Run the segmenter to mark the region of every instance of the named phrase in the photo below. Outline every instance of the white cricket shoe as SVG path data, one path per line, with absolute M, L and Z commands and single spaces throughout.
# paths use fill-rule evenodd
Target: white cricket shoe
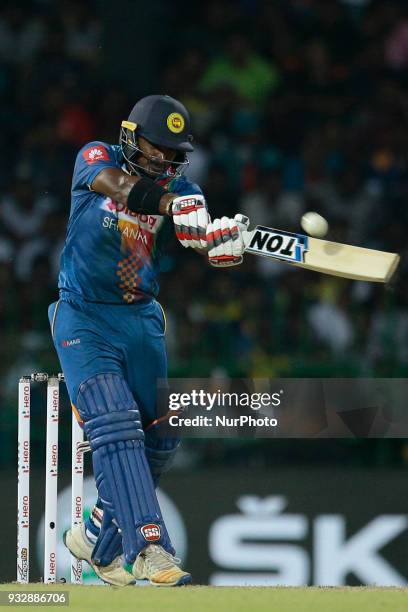
M 139 580 L 143 580 L 148 579 L 153 586 L 181 586 L 189 584 L 193 581 L 190 574 L 181 570 L 178 564 L 180 560 L 174 557 L 160 546 L 151 544 L 141 551 L 137 557 L 132 569 L 133 576 Z
M 64 533 L 63 540 L 65 545 L 76 558 L 82 560 L 87 561 L 100 579 L 106 583 L 116 586 L 125 586 L 135 584 L 135 579 L 129 572 L 124 569 L 123 564 L 123 556 L 117 556 L 109 566 L 96 566 L 92 560 L 92 554 L 94 546 L 90 541 L 86 535 L 84 522 L 82 524 L 68 530 Z

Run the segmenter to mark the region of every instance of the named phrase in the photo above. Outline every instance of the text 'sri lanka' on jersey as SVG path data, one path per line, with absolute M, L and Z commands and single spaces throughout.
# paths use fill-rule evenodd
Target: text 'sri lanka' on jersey
M 169 237 L 173 234 L 171 218 L 164 216 L 136 214 L 110 198 L 89 189 L 93 181 L 104 168 L 122 168 L 124 162 L 120 146 L 97 141 L 85 145 L 77 155 L 73 176 L 71 194 L 71 207 L 66 239 L 61 259 L 59 286 L 61 296 L 73 299 L 77 296 L 86 300 L 110 303 L 133 303 L 145 298 L 157 296 L 159 290 L 158 279 L 160 257 Z M 201 194 L 201 189 L 183 176 L 176 178 L 165 178 L 159 182 L 176 195 Z

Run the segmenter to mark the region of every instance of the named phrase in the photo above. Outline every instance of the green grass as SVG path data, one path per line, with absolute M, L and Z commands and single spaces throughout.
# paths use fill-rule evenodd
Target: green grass
M 213 587 L 201 586 L 177 588 L 135 587 L 116 588 L 105 586 L 90 586 L 60 585 L 46 586 L 42 584 L 19 585 L 13 584 L 0 584 L 0 591 L 9 590 L 30 590 L 53 591 L 68 590 L 70 594 L 70 607 L 49 606 L 45 607 L 24 605 L 24 610 L 61 610 L 86 612 L 92 610 L 100 612 L 225 612 L 376 612 L 400 612 L 408 610 L 408 589 L 396 588 L 379 588 L 357 587 L 329 588 L 309 587 L 305 588 L 265 587 Z

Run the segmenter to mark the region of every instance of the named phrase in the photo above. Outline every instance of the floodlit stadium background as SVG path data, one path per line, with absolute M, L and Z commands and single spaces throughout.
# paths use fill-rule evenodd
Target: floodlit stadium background
M 204 188 L 213 217 L 243 212 L 254 222 L 299 232 L 299 218 L 305 210 L 316 210 L 329 219 L 332 239 L 405 254 L 407 248 L 408 210 L 408 11 L 403 1 L 340 0 L 226 1 L 191 3 L 180 1 L 55 2 L 42 0 L 1 4 L 0 21 L 0 457 L 3 488 L 9 493 L 1 512 L 9 560 L 15 553 L 16 397 L 18 376 L 34 371 L 58 371 L 58 365 L 48 329 L 47 305 L 56 298 L 57 268 L 69 210 L 70 179 L 77 149 L 93 138 L 117 143 L 120 123 L 138 98 L 151 93 L 167 93 L 181 99 L 191 111 L 196 147 L 188 174 Z M 357 583 L 404 584 L 408 581 L 406 497 L 407 442 L 403 440 L 349 440 L 325 441 L 268 440 L 248 441 L 186 441 L 173 471 L 163 482 L 163 489 L 178 508 L 188 536 L 186 564 L 199 581 L 218 583 Z M 213 375 L 297 377 L 408 376 L 408 270 L 403 257 L 399 276 L 391 288 L 330 278 L 247 257 L 243 266 L 228 272 L 209 269 L 195 253 L 189 253 L 175 243 L 164 260 L 160 300 L 166 310 L 170 375 L 201 378 Z M 40 389 L 33 397 L 33 459 L 38 508 L 32 509 L 37 521 L 41 513 L 45 406 Z M 65 400 L 60 463 L 69 469 L 69 407 Z M 362 572 L 356 558 L 370 555 L 379 574 Z M 14 579 L 14 566 L 2 554 L 0 580 Z M 342 542 L 365 529 L 359 548 L 341 549 Z M 252 543 L 250 554 L 243 541 Z M 260 543 L 269 547 L 263 555 Z

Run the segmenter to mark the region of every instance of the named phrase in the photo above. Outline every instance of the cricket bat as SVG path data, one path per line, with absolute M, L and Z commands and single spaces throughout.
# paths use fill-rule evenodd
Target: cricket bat
M 400 258 L 398 254 L 374 250 L 366 248 L 328 241 L 311 237 L 306 235 L 298 234 L 261 226 L 257 226 L 253 231 L 244 231 L 245 252 L 275 259 L 295 266 L 330 275 L 351 279 L 385 283 L 389 281 L 397 268 Z

